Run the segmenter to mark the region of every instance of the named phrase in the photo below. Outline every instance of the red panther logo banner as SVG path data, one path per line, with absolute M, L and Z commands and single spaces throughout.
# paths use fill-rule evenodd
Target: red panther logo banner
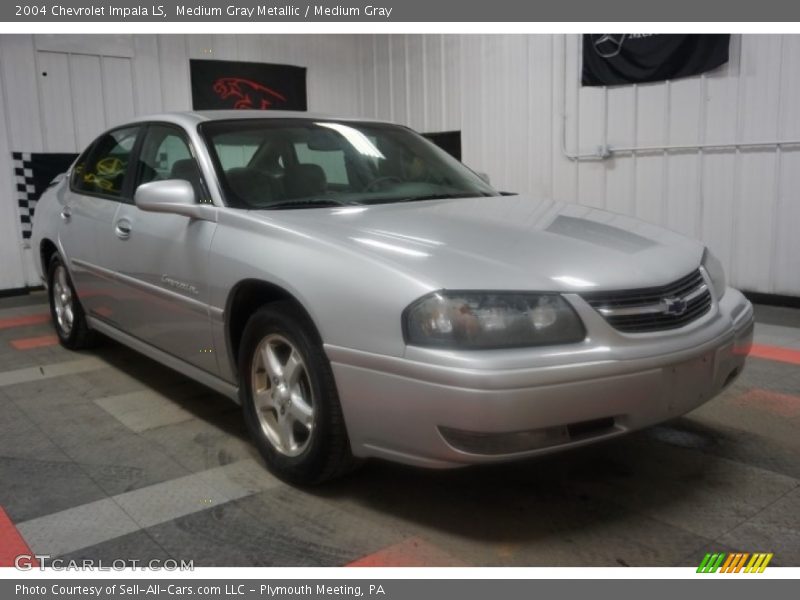
M 213 85 L 214 92 L 223 100 L 234 99 L 233 109 L 269 109 L 276 99 L 286 103 L 286 97 L 276 91 L 254 81 L 237 77 L 225 77 L 216 80 Z
M 306 80 L 306 67 L 276 64 L 234 61 L 191 59 L 190 64 L 192 99 L 192 106 L 196 110 L 240 109 L 305 111 L 307 107 Z

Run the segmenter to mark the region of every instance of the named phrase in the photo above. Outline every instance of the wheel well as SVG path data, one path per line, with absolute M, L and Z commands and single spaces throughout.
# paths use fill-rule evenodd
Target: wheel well
M 50 239 L 43 239 L 40 245 L 40 257 L 42 269 L 42 273 L 45 280 L 47 280 L 47 274 L 51 258 L 58 251 L 56 246 Z
M 237 284 L 231 292 L 226 307 L 226 335 L 232 360 L 234 372 L 238 372 L 239 347 L 246 324 L 252 314 L 264 305 L 280 301 L 287 301 L 292 303 L 305 314 L 309 321 L 313 323 L 309 314 L 300 302 L 289 292 L 283 288 L 274 284 L 259 280 L 247 280 Z

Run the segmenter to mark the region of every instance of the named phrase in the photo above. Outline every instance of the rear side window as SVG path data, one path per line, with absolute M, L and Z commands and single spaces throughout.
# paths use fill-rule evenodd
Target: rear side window
M 347 171 L 344 151 L 339 149 L 322 151 L 309 148 L 308 142 L 294 143 L 295 152 L 299 163 L 304 164 L 315 164 L 322 168 L 325 174 L 328 183 L 347 185 L 349 184 L 349 179 Z
M 131 156 L 140 127 L 126 127 L 109 132 L 98 138 L 91 148 L 80 157 L 73 170 L 71 181 L 71 187 L 74 191 L 117 198 L 122 197 L 125 183 L 131 161 Z

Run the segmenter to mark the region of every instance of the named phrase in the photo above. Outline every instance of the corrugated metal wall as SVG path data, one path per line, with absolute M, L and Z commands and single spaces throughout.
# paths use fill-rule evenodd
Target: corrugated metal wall
M 734 285 L 753 291 L 800 295 L 800 144 L 747 149 L 656 151 L 609 159 L 573 161 L 565 158 L 562 146 L 562 130 L 568 154 L 593 153 L 601 146 L 654 146 L 800 139 L 800 35 L 732 36 L 731 63 L 717 72 L 680 81 L 613 88 L 580 88 L 580 37 L 576 35 L 489 35 L 485 36 L 377 35 L 360 39 L 360 58 L 364 71 L 361 103 L 366 115 L 395 120 L 427 132 L 461 129 L 464 161 L 477 170 L 487 172 L 498 187 L 627 213 L 704 240 L 723 260 Z
M 34 274 L 32 252 L 24 247 L 17 224 L 15 181 L 11 161 L 11 151 L 40 152 L 78 152 L 104 130 L 135 115 L 191 108 L 189 58 L 242 60 L 293 64 L 307 67 L 309 110 L 350 116 L 358 113 L 359 84 L 358 43 L 352 36 L 212 35 L 90 35 L 1 35 L 0 40 L 0 189 L 5 197 L 0 209 L 0 290 L 40 284 Z
M 465 163 L 489 174 L 498 187 L 628 213 L 704 240 L 724 260 L 733 284 L 754 291 L 800 295 L 800 146 L 642 153 L 605 160 L 572 161 L 563 154 L 594 153 L 599 146 L 687 144 L 800 139 L 800 36 L 733 36 L 731 63 L 716 73 L 680 81 L 605 89 L 579 87 L 580 41 L 576 35 L 519 35 L 209 36 L 31 36 L 0 36 L 0 189 L 14 191 L 9 151 L 78 151 L 103 128 L 137 114 L 190 107 L 188 58 L 238 59 L 307 65 L 310 110 L 390 119 L 427 132 L 461 129 Z M 14 202 L 0 202 L 0 289 L 35 284 L 30 253 L 21 249 Z

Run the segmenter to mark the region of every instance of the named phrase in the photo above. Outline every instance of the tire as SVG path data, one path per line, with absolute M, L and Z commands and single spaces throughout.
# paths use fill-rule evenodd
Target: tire
M 79 350 L 89 348 L 97 344 L 97 334 L 89 328 L 84 312 L 74 288 L 68 271 L 61 257 L 57 253 L 52 256 L 48 266 L 48 296 L 52 321 L 61 345 L 71 350 Z
M 307 485 L 317 484 L 339 477 L 352 469 L 354 464 L 333 374 L 315 327 L 304 313 L 290 302 L 277 302 L 263 306 L 252 315 L 245 326 L 239 353 L 240 395 L 246 424 L 254 442 L 269 470 L 279 478 L 292 484 Z

